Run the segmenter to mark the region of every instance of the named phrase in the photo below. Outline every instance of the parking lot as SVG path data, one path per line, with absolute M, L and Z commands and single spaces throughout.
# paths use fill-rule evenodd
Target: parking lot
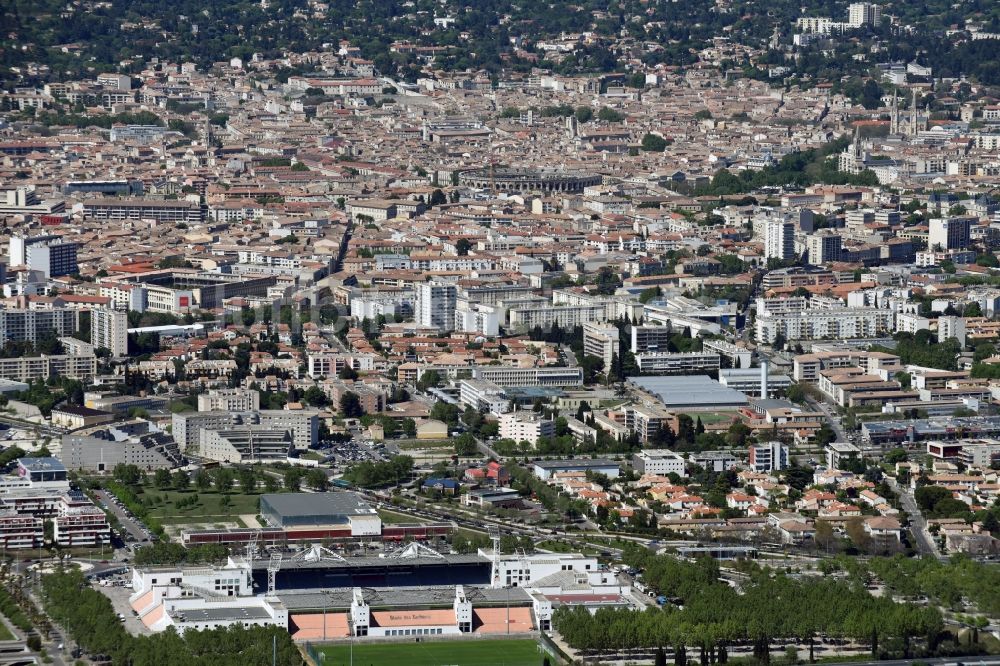
M 110 511 L 119 521 L 126 532 L 125 541 L 131 543 L 146 543 L 152 538 L 152 534 L 141 521 L 132 514 L 128 509 L 124 507 L 114 495 L 104 490 L 97 490 L 95 494 L 102 507 Z
M 384 444 L 357 437 L 347 442 L 328 442 L 322 447 L 315 450 L 325 457 L 326 461 L 337 465 L 346 466 L 367 461 L 376 462 L 388 459 L 386 448 Z
M 120 618 L 124 617 L 123 625 L 131 635 L 150 634 L 150 630 L 140 621 L 128 602 L 129 597 L 133 592 L 132 588 L 128 586 L 101 586 L 95 583 L 93 587 L 109 598 L 116 613 L 118 613 Z

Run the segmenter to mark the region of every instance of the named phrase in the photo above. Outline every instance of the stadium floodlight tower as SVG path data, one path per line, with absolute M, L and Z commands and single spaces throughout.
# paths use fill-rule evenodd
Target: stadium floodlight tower
M 499 530 L 496 526 L 489 527 L 489 536 L 492 542 L 493 550 L 492 557 L 491 586 L 494 590 L 502 587 L 501 580 L 500 553 L 500 540 L 501 538 Z
M 251 538 L 246 544 L 244 561 L 246 566 L 248 587 L 252 592 L 253 586 L 253 560 L 256 553 L 258 541 L 261 536 L 260 530 L 258 530 L 252 534 Z
M 267 596 L 272 598 L 275 594 L 276 588 L 276 575 L 280 568 L 282 559 L 282 554 L 279 552 L 272 552 L 270 558 L 267 569 L 268 575 L 268 581 Z

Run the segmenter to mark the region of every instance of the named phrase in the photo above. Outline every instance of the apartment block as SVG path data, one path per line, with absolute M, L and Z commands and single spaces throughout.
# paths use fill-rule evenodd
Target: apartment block
M 78 271 L 77 259 L 78 243 L 66 241 L 61 235 L 48 235 L 29 237 L 15 235 L 10 238 L 9 245 L 10 266 L 23 266 L 29 269 L 40 271 L 48 278 L 73 274 Z
M 606 325 L 593 322 L 589 322 L 583 325 L 583 346 L 584 354 L 602 359 L 604 371 L 609 370 L 612 366 L 614 356 L 619 355 L 619 332 L 617 327 L 612 325 Z
M 421 326 L 437 328 L 442 331 L 449 331 L 454 330 L 457 299 L 457 289 L 456 285 L 437 283 L 421 283 L 416 286 L 415 313 L 415 322 Z
M 260 394 L 257 390 L 238 388 L 235 389 L 222 389 L 212 390 L 198 395 L 198 412 L 211 412 L 215 411 L 236 412 L 259 411 Z
M 928 226 L 928 249 L 935 250 L 966 249 L 971 241 L 971 228 L 972 218 L 966 217 L 946 218 L 948 219 L 937 218 L 931 219 Z
M 519 368 L 507 366 L 480 366 L 472 369 L 472 378 L 490 381 L 502 387 L 547 386 L 559 387 L 564 386 L 581 386 L 583 382 L 583 370 L 578 367 L 553 367 Z
M 751 469 L 760 472 L 769 472 L 785 469 L 789 464 L 789 447 L 778 441 L 770 441 L 749 447 L 749 465 Z
M 708 370 L 718 370 L 720 366 L 720 355 L 715 353 L 693 352 L 648 352 L 635 354 L 635 359 L 641 374 L 660 374 L 685 373 Z
M 310 411 L 263 410 L 246 412 L 212 411 L 202 412 L 187 412 L 174 414 L 172 418 L 172 435 L 183 451 L 194 452 L 199 450 L 202 444 L 204 432 L 215 430 L 229 430 L 241 426 L 260 426 L 277 431 L 286 431 L 290 433 L 292 443 L 296 449 L 304 450 L 314 446 L 318 438 L 319 427 L 318 412 Z
M 633 454 L 633 466 L 636 472 L 641 475 L 654 475 L 663 476 L 672 473 L 685 477 L 685 461 L 678 453 L 665 449 L 647 449 Z
M 812 309 L 785 314 L 766 314 L 756 318 L 756 340 L 761 343 L 772 344 L 780 334 L 787 340 L 846 339 L 880 337 L 893 331 L 894 313 L 888 310 L 872 308 L 834 308 L 832 309 Z
M 512 308 L 508 311 L 510 328 L 522 330 L 539 326 L 545 329 L 557 324 L 562 328 L 570 328 L 590 322 L 598 322 L 607 320 L 605 305 L 573 306 L 557 306 L 547 305 L 542 307 L 533 306 Z
M 125 358 L 128 354 L 128 317 L 127 312 L 102 308 L 94 308 L 91 312 L 91 344 L 96 348 L 107 348 L 115 358 Z
M 74 212 L 81 212 L 85 218 L 97 220 L 120 221 L 135 221 L 150 219 L 160 222 L 181 222 L 191 224 L 198 224 L 204 220 L 205 212 L 203 206 L 199 203 L 187 201 L 144 199 L 138 198 L 124 198 L 120 199 L 99 199 L 87 200 L 74 206 Z
M 316 352 L 308 354 L 308 376 L 315 378 L 325 377 L 330 378 L 337 377 L 346 367 L 359 372 L 367 372 L 375 370 L 375 356 L 371 354 L 347 354 L 332 352 Z
M 794 257 L 794 237 L 795 225 L 791 222 L 773 220 L 765 222 L 765 258 L 772 259 L 786 260 Z
M 0 379 L 27 382 L 40 378 L 59 376 L 74 379 L 90 379 L 96 375 L 97 367 L 96 357 L 92 354 L 78 356 L 70 355 L 61 355 L 29 357 L 0 358 Z
M 36 343 L 42 336 L 52 333 L 57 337 L 72 336 L 78 328 L 78 310 L 66 308 L 54 308 L 46 310 L 18 309 L 0 309 L 0 344 L 7 341 Z
M 673 332 L 671 327 L 651 325 L 633 325 L 629 327 L 631 350 L 634 355 L 644 352 L 669 352 L 670 339 Z
M 502 414 L 499 419 L 499 438 L 504 439 L 511 439 L 517 442 L 526 441 L 534 445 L 540 437 L 552 437 L 555 433 L 555 422 L 550 419 L 546 419 L 535 413 L 522 411 Z

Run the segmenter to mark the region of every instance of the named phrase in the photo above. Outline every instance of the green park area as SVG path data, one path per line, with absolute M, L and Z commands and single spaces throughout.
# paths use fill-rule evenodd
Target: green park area
M 250 494 L 238 491 L 223 493 L 214 490 L 204 491 L 193 490 L 185 491 L 149 489 L 142 492 L 141 496 L 148 501 L 149 515 L 165 524 L 205 523 L 216 520 L 225 522 L 235 521 L 236 517 L 243 515 L 254 515 L 258 514 L 259 494 Z
M 405 664 L 409 666 L 541 666 L 546 656 L 535 640 L 514 639 L 510 640 L 471 640 L 453 641 L 388 643 L 378 644 L 353 644 L 353 664 Z M 352 662 L 350 644 L 315 648 L 320 655 L 320 663 L 325 666 L 346 666 Z M 550 663 L 556 663 L 550 656 Z
M 171 473 L 161 469 L 148 476 L 133 465 L 117 465 L 111 478 L 96 478 L 89 480 L 92 485 L 101 487 L 118 497 L 121 503 L 156 532 L 167 526 L 196 524 L 200 525 L 235 524 L 255 528 L 254 519 L 241 517 L 255 517 L 259 512 L 260 495 L 265 493 L 295 491 L 303 487 L 321 490 L 329 488 L 325 472 L 317 469 L 308 470 L 296 467 L 278 470 L 255 467 L 220 467 L 197 471 L 193 476 L 181 470 Z
M 695 423 L 700 418 L 704 426 L 708 426 L 720 423 L 729 423 L 733 421 L 736 413 L 731 412 L 691 412 L 687 414 Z

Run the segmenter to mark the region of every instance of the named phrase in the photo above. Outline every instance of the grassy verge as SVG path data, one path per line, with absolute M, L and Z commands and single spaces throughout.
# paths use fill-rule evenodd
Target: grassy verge
M 409 666 L 440 666 L 445 664 L 460 666 L 537 666 L 542 663 L 544 656 L 535 640 L 513 639 L 509 640 L 464 640 L 429 642 L 425 640 L 396 643 L 368 644 L 353 644 L 353 662 L 360 664 L 405 664 Z M 337 645 L 317 648 L 317 651 L 324 655 L 322 662 L 325 666 L 345 666 L 351 662 L 351 645 Z
M 428 440 L 426 441 L 414 440 L 398 442 L 397 446 L 402 450 L 419 450 L 442 449 L 450 449 L 454 447 L 454 443 L 446 440 Z
M 391 511 L 381 509 L 377 511 L 382 520 L 383 524 L 395 524 L 418 523 L 425 523 L 430 522 L 425 519 Z

